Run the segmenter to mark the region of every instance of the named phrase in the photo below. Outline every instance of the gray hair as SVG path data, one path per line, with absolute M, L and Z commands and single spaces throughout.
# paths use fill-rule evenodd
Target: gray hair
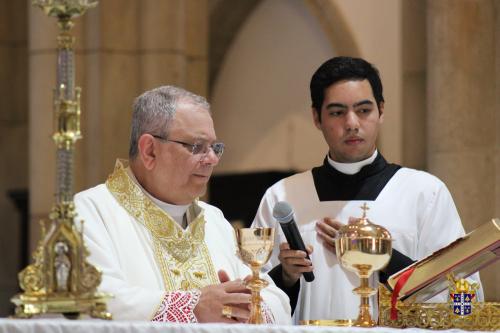
M 168 137 L 168 130 L 176 111 L 177 105 L 180 100 L 185 100 L 210 112 L 210 106 L 205 98 L 175 86 L 163 86 L 147 91 L 135 99 L 133 106 L 132 120 L 129 153 L 129 158 L 134 159 L 138 154 L 138 143 L 140 136 L 146 133 L 150 133 L 164 137 Z

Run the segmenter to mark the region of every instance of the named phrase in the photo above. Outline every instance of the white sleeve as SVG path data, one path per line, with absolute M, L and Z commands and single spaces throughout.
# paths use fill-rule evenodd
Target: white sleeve
M 420 232 L 418 246 L 418 259 L 421 259 L 444 247 L 458 238 L 464 236 L 465 232 L 463 227 L 457 210 L 451 195 L 444 183 L 438 180 L 438 186 L 434 189 L 430 200 L 425 208 L 422 223 L 419 227 Z M 482 286 L 480 280 L 479 273 L 474 273 L 469 279 L 479 283 L 480 286 L 476 293 L 478 301 L 484 301 L 484 295 Z M 446 291 L 429 300 L 429 302 L 446 302 L 449 296 Z
M 419 226 L 419 237 L 417 253 L 419 259 L 423 258 L 431 254 L 437 250 L 447 245 L 458 238 L 463 236 L 465 233 L 458 213 L 450 193 L 444 184 L 439 181 L 438 185 L 433 190 L 428 200 L 423 208 L 423 216 Z

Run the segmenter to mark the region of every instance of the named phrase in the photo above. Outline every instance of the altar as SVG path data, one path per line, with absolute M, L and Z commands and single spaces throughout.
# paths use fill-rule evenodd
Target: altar
M 73 320 L 58 318 L 36 319 L 14 319 L 2 318 L 0 321 L 0 333 L 44 333 L 48 332 L 67 333 L 82 333 L 86 332 L 101 333 L 126 333 L 130 332 L 153 333 L 167 332 L 172 333 L 331 333 L 335 332 L 344 333 L 360 333 L 403 332 L 402 329 L 383 327 L 366 328 L 344 327 L 309 326 L 254 325 L 236 324 L 237 325 L 223 324 L 172 324 L 137 321 L 107 321 L 95 319 Z M 409 333 L 432 332 L 472 332 L 454 329 L 450 330 L 434 331 L 415 328 L 408 328 L 403 331 Z

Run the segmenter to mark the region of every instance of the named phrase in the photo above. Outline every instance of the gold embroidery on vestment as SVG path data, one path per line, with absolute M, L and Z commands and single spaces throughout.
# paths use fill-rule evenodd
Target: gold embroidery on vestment
M 205 231 L 205 221 L 203 211 L 195 202 L 188 209 L 194 218 L 184 231 L 169 215 L 157 206 L 151 200 L 141 189 L 127 173 L 125 164 L 118 159 L 114 172 L 107 178 L 106 185 L 115 198 L 124 209 L 149 231 L 153 239 L 153 249 L 156 260 L 160 268 L 165 286 L 166 291 L 199 289 L 207 285 L 219 283 L 207 246 L 204 241 Z

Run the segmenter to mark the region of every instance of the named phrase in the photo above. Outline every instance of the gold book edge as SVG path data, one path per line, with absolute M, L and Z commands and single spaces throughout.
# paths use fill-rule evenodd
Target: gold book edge
M 448 285 L 446 279 L 448 273 L 453 273 L 456 278 L 464 278 L 500 259 L 500 219 L 493 219 L 463 237 L 458 239 L 427 257 L 415 263 L 392 275 L 387 282 L 388 286 L 393 290 L 402 273 L 414 266 L 415 270 L 401 290 L 399 296 L 400 300 L 405 300 L 412 295 L 412 301 L 423 301 L 446 289 Z

